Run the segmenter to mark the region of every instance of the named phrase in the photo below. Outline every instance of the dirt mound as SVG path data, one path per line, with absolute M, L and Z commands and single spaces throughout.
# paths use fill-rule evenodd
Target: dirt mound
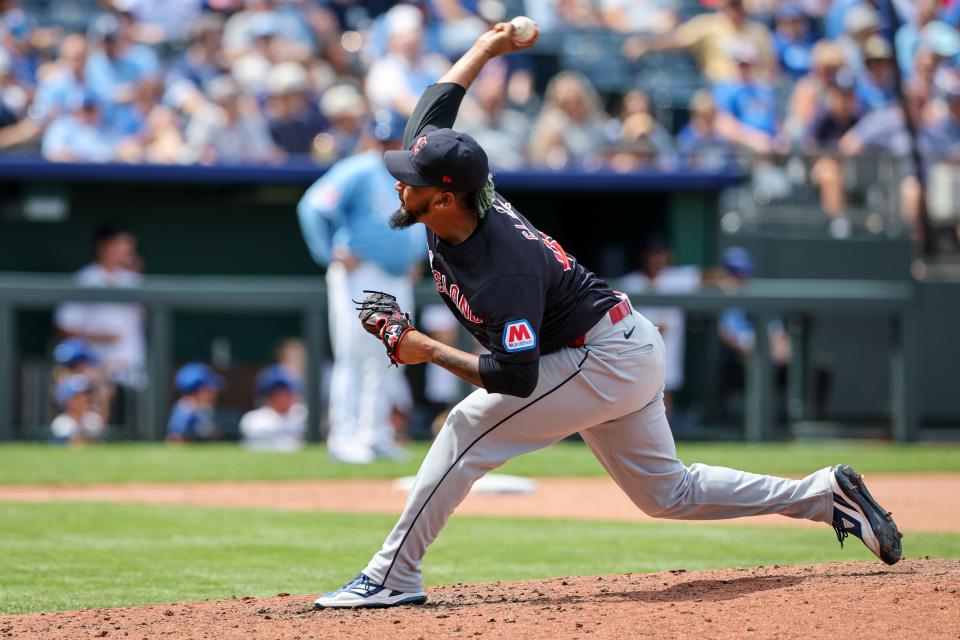
M 11 638 L 215 638 L 219 640 L 254 638 L 300 640 L 338 638 L 584 638 L 764 638 L 911 637 L 960 638 L 960 560 L 906 560 L 891 568 L 872 562 L 688 572 L 681 570 L 652 574 L 634 574 L 436 587 L 430 590 L 431 602 L 419 607 L 354 611 L 312 611 L 312 596 L 279 595 L 269 599 L 242 598 L 220 601 L 0 617 L 0 636 Z

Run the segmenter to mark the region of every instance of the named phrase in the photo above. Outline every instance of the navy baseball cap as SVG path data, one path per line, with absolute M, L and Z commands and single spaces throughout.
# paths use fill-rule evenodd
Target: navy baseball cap
M 55 391 L 55 400 L 58 406 L 64 409 L 71 399 L 77 395 L 83 393 L 89 393 L 92 389 L 92 385 L 89 379 L 82 375 L 77 374 L 64 377 L 58 384 Z
M 224 386 L 223 379 L 212 370 L 208 365 L 201 363 L 189 363 L 180 368 L 176 374 L 174 383 L 177 390 L 181 393 L 192 393 L 203 387 L 209 387 L 220 391 Z
M 292 391 L 299 391 L 300 385 L 296 378 L 290 374 L 286 367 L 278 364 L 269 367 L 261 371 L 256 378 L 256 388 L 258 395 L 264 396 L 269 394 L 276 390 L 281 389 Z
M 87 344 L 82 340 L 78 338 L 68 338 L 57 344 L 54 349 L 53 354 L 55 361 L 61 365 L 71 367 L 81 363 L 97 364 L 98 360 L 90 350 Z
M 462 191 L 473 191 L 482 189 L 488 181 L 489 166 L 486 154 L 474 138 L 467 134 L 448 129 L 437 129 L 419 137 L 410 150 L 387 151 L 384 155 L 384 162 L 389 172 L 399 181 L 412 186 L 436 186 Z

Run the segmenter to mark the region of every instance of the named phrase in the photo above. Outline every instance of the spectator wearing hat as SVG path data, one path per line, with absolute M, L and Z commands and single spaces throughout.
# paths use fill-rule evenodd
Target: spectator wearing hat
M 865 13 L 863 9 L 870 10 L 875 16 L 876 28 L 886 39 L 891 40 L 894 34 L 890 30 L 895 23 L 894 12 L 898 10 L 886 0 L 832 0 L 831 6 L 824 16 L 823 24 L 824 28 L 824 34 L 827 38 L 836 39 L 850 32 L 852 24 L 864 19 Z M 911 4 L 915 0 L 893 0 L 893 4 L 900 6 Z M 850 15 L 860 12 L 859 16 L 851 19 Z
M 441 56 L 424 52 L 424 36 L 423 13 L 417 8 L 408 4 L 398 4 L 389 10 L 383 17 L 388 37 L 386 54 L 375 58 L 371 64 L 365 82 L 365 92 L 374 110 L 384 109 L 395 111 L 407 119 L 412 113 L 418 98 L 429 85 L 436 83 L 449 66 L 449 62 Z
M 864 45 L 874 36 L 884 37 L 880 34 L 882 24 L 880 15 L 876 9 L 868 3 L 859 3 L 850 7 L 843 17 L 843 33 L 835 40 L 844 52 L 845 65 L 853 71 L 858 76 L 864 72 Z
M 731 308 L 724 311 L 718 319 L 718 329 L 723 349 L 721 353 L 721 391 L 724 398 L 735 397 L 736 393 L 744 389 L 747 358 L 756 347 L 756 332 L 754 322 L 743 308 Z M 785 396 L 788 365 L 792 357 L 792 344 L 781 319 L 772 319 L 766 328 L 770 356 L 774 369 L 776 385 L 781 399 Z M 721 264 L 726 273 L 725 286 L 732 292 L 742 291 L 757 272 L 751 254 L 745 249 L 737 246 L 728 248 L 722 253 Z M 824 414 L 832 378 L 832 373 L 829 364 L 815 360 L 812 364 L 813 376 L 814 415 L 820 420 Z M 781 401 L 781 413 L 786 409 L 786 403 Z
M 717 128 L 721 135 L 732 143 L 758 153 L 769 153 L 774 147 L 779 130 L 779 111 L 776 88 L 755 76 L 754 69 L 757 58 L 757 51 L 749 42 L 732 45 L 731 57 L 737 62 L 738 75 L 736 79 L 716 85 L 713 92 L 718 112 Z
M 897 71 L 893 59 L 893 50 L 891 45 L 879 35 L 875 35 L 866 41 L 863 47 L 864 72 L 857 77 L 856 93 L 865 110 L 871 111 L 885 108 L 891 105 L 896 99 L 896 75 Z
M 56 162 L 108 162 L 114 158 L 114 148 L 103 125 L 101 108 L 94 95 L 85 91 L 77 97 L 71 111 L 56 118 L 47 129 L 42 140 L 41 153 L 45 159 Z
M 354 85 L 348 84 L 340 84 L 331 87 L 324 92 L 321 102 L 321 110 L 324 118 L 329 124 L 328 129 L 314 138 L 312 154 L 315 161 L 322 164 L 330 164 L 351 155 L 358 150 L 364 135 L 364 119 L 367 114 L 366 105 L 363 97 Z
M 79 338 L 73 337 L 61 341 L 54 348 L 53 354 L 55 363 L 64 369 L 63 374 L 57 377 L 65 377 L 66 375 L 77 374 L 91 377 L 92 370 L 99 364 L 99 360 L 85 341 Z
M 100 361 L 86 342 L 79 338 L 68 338 L 55 345 L 53 352 L 53 357 L 55 364 L 52 375 L 54 392 L 58 383 L 66 377 L 72 375 L 82 375 L 91 383 L 91 399 L 90 408 L 106 422 L 109 415 L 109 405 L 111 391 L 104 372 L 100 366 Z
M 772 34 L 766 26 L 750 18 L 742 0 L 720 0 L 717 12 L 700 14 L 686 21 L 673 31 L 654 37 L 636 36 L 627 40 L 623 50 L 628 59 L 637 60 L 648 52 L 681 49 L 690 52 L 701 70 L 710 82 L 715 83 L 728 81 L 737 77 L 737 61 L 731 55 L 732 45 L 739 43 L 749 43 L 755 48 L 756 56 L 757 76 L 770 80 L 777 78 L 777 64 L 773 46 Z
M 775 28 L 773 36 L 774 48 L 781 69 L 794 79 L 805 75 L 811 70 L 812 52 L 816 39 L 811 29 L 809 20 L 800 7 L 791 0 L 786 0 L 777 7 L 775 14 Z
M 723 349 L 721 356 L 723 392 L 740 391 L 744 388 L 746 359 L 752 352 L 756 345 L 756 333 L 752 320 L 743 308 L 736 307 L 723 310 L 718 320 L 718 329 Z M 731 290 L 739 291 L 746 287 L 755 274 L 755 265 L 750 253 L 742 247 L 729 247 L 722 254 L 721 264 L 728 276 L 726 283 Z M 778 378 L 781 383 L 785 381 L 785 366 L 791 356 L 791 343 L 781 320 L 772 320 L 767 327 L 767 334 L 771 357 L 778 372 Z
M 297 208 L 302 233 L 313 259 L 326 270 L 330 319 L 331 342 L 334 358 L 330 391 L 328 450 L 333 459 L 351 463 L 369 463 L 377 456 L 388 457 L 402 456 L 390 420 L 388 385 L 405 385 L 406 381 L 400 369 L 385 367 L 382 345 L 370 338 L 357 321 L 353 301 L 363 299 L 365 290 L 387 291 L 397 296 L 401 308 L 413 309 L 412 278 L 426 252 L 422 235 L 414 229 L 394 230 L 390 228 L 389 214 L 397 208 L 396 182 L 383 163 L 383 151 L 400 149 L 405 121 L 398 114 L 381 111 L 373 113 L 371 149 L 336 163 L 306 191 Z
M 269 367 L 259 373 L 256 380 L 256 392 L 262 403 L 260 407 L 243 415 L 239 424 L 244 446 L 252 450 L 284 452 L 293 452 L 302 448 L 305 443 L 307 409 L 300 399 L 301 385 L 283 365 L 276 364 Z
M 62 412 L 53 419 L 50 427 L 53 441 L 58 444 L 84 444 L 99 439 L 103 434 L 105 427 L 102 417 L 90 409 L 93 386 L 90 380 L 83 375 L 74 374 L 64 377 L 58 384 L 55 391 L 55 402 Z
M 677 150 L 680 166 L 692 171 L 713 172 L 729 171 L 735 168 L 735 150 L 731 145 L 718 131 L 716 125 L 717 115 L 716 104 L 709 89 L 700 89 L 692 96 L 689 106 L 691 119 L 677 135 Z
M 180 397 L 174 405 L 168 422 L 166 441 L 170 443 L 208 441 L 215 438 L 218 430 L 215 420 L 215 406 L 218 394 L 224 387 L 223 379 L 204 363 L 189 363 L 180 368 L 176 373 L 174 384 Z
M 317 100 L 313 97 L 306 69 L 299 62 L 283 62 L 273 67 L 267 75 L 266 84 L 268 96 L 265 107 L 265 114 L 273 141 L 280 150 L 292 155 L 307 156 L 312 152 L 315 136 L 326 128 L 326 123 L 317 106 Z
M 204 164 L 222 163 L 227 164 L 260 163 L 278 160 L 282 156 L 273 143 L 267 124 L 254 101 L 242 95 L 236 82 L 230 76 L 222 75 L 210 82 L 207 89 L 212 104 L 201 104 L 190 118 L 185 131 L 186 145 L 192 157 Z

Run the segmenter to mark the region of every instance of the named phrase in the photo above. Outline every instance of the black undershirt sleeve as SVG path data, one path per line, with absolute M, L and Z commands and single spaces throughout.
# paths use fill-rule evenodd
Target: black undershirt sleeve
M 403 145 L 404 149 L 410 149 L 417 138 L 422 135 L 436 129 L 451 128 L 456 120 L 459 108 L 466 92 L 465 88 L 455 83 L 442 83 L 429 86 L 419 100 L 408 122 L 404 132 Z
M 537 385 L 539 374 L 539 361 L 523 362 L 503 362 L 498 360 L 490 354 L 484 354 L 479 357 L 479 374 L 484 387 L 489 393 L 497 393 L 525 398 L 532 394 Z

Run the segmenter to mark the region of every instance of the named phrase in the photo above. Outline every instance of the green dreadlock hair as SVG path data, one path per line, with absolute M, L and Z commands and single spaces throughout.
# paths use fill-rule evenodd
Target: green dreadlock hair
M 488 174 L 487 182 L 480 190 L 476 192 L 476 207 L 480 218 L 483 218 L 486 214 L 487 209 L 491 206 L 495 198 L 495 187 L 492 174 Z

